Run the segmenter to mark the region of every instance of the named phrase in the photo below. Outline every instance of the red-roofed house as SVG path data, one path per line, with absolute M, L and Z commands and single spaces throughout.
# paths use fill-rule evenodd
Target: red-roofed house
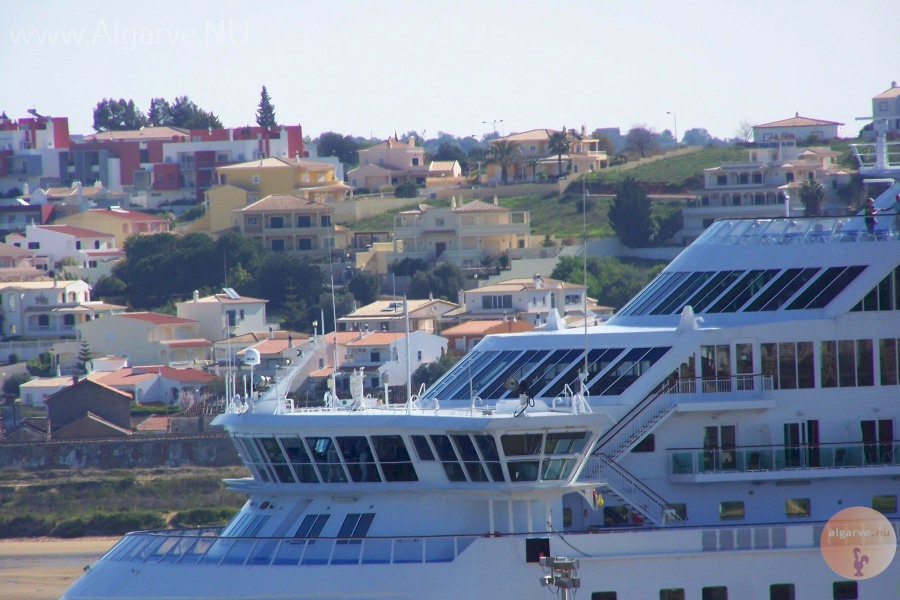
M 115 247 L 123 249 L 125 240 L 133 234 L 141 235 L 165 232 L 170 230 L 168 218 L 161 216 L 156 216 L 141 212 L 114 207 L 109 209 L 91 209 L 78 212 L 56 220 L 56 224 L 65 224 L 101 232 L 115 237 Z
M 139 403 L 151 403 L 174 404 L 187 401 L 186 395 L 190 395 L 192 400 L 202 387 L 216 380 L 216 376 L 198 369 L 188 368 L 174 368 L 163 365 L 128 367 L 109 372 L 92 372 L 88 377 L 103 384 L 130 394 Z M 187 402 L 188 406 L 193 402 Z
M 801 116 L 796 112 L 794 117 L 753 126 L 753 139 L 757 144 L 762 143 L 781 140 L 794 140 L 801 141 L 814 138 L 823 141 L 842 137 L 842 130 L 844 123 L 830 121 Z
M 46 398 L 45 402 L 48 408 L 48 415 L 51 425 L 51 435 L 53 439 L 66 439 L 127 436 L 131 434 L 130 395 L 85 377 L 75 385 L 68 387 Z
M 449 351 L 454 354 L 460 356 L 466 353 L 485 337 L 489 335 L 526 332 L 534 329 L 534 325 L 526 321 L 509 319 L 505 320 L 470 320 L 446 329 L 440 334 L 448 340 Z
M 327 253 L 330 248 L 347 246 L 346 239 L 336 242 L 335 237 L 337 233 L 332 218 L 335 209 L 318 201 L 308 199 L 298 194 L 273 194 L 242 208 L 231 211 L 235 225 L 242 234 L 258 240 L 269 250 L 290 252 L 304 256 L 322 255 Z
M 205 364 L 211 357 L 211 342 L 200 337 L 198 321 L 150 312 L 117 313 L 100 321 L 91 321 L 81 324 L 79 331 L 94 353 L 124 356 L 133 364 L 170 364 L 177 363 L 184 367 L 190 364 Z
M 501 281 L 479 288 L 460 292 L 460 304 L 462 308 L 456 313 L 447 314 L 463 321 L 478 319 L 500 320 L 515 318 L 529 322 L 535 325 L 546 323 L 550 311 L 554 309 L 562 316 L 578 313 L 583 314 L 585 290 L 584 286 L 535 275 L 531 278 L 518 278 Z
M 10 243 L 23 249 L 27 248 L 35 253 L 37 267 L 52 273 L 62 269 L 74 276 L 94 281 L 101 276 L 110 274 L 113 266 L 125 258 L 125 253 L 115 247 L 115 236 L 105 233 L 70 225 L 29 225 L 22 236 L 17 235 Z M 60 263 L 67 257 L 76 264 L 64 267 Z

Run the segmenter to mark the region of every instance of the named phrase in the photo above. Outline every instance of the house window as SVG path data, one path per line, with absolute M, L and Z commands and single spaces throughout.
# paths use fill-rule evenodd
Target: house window
M 28 249 L 40 249 L 40 243 L 38 242 L 29 242 L 28 245 Z
M 723 175 L 719 175 L 718 177 L 717 175 L 717 185 L 719 186 L 723 186 L 727 185 L 727 176 Z
M 100 242 L 99 240 L 95 240 L 94 243 L 94 249 L 100 249 Z
M 307 215 L 302 215 L 297 217 L 297 228 L 307 228 L 312 226 L 311 216 Z
M 578 295 L 571 295 L 571 294 L 565 296 L 565 303 L 568 305 L 580 304 L 581 300 L 580 296 Z
M 320 226 L 323 227 L 330 227 L 332 223 L 331 222 L 331 216 L 329 215 L 322 215 L 320 219 Z
M 312 250 L 313 246 L 312 239 L 308 238 L 301 238 L 297 240 L 297 250 Z
M 487 310 L 494 309 L 512 308 L 512 295 L 487 295 L 482 297 L 482 308 Z
M 251 182 L 254 184 L 259 184 L 260 180 L 260 178 L 258 175 L 254 175 L 253 177 L 252 175 Z
M 98 261 L 92 260 L 93 261 L 88 261 L 88 268 L 97 268 L 98 264 Z
M 670 589 L 661 589 L 659 593 L 659 600 L 685 600 L 685 593 L 683 588 L 674 588 Z
M 423 354 L 421 350 L 417 351 L 417 360 L 421 362 Z
M 82 245 L 80 240 L 76 240 L 75 244 L 75 248 L 79 250 L 82 248 Z
M 284 228 L 284 218 L 280 216 L 274 216 L 270 217 L 269 224 L 269 228 L 276 229 Z
M 285 243 L 283 239 L 275 239 L 271 241 L 271 251 L 285 251 Z
M 445 225 L 444 224 L 445 222 L 443 218 L 436 218 L 435 222 L 436 226 L 440 227 Z
M 257 225 L 258 223 L 258 218 L 256 217 L 247 217 L 247 224 L 250 225 Z
M 888 103 L 885 101 L 881 101 L 880 100 L 878 109 L 883 112 L 888 110 Z
M 49 328 L 50 321 L 48 315 L 39 315 L 37 320 L 39 329 L 40 328 Z
M 376 351 L 372 351 L 370 354 L 370 361 L 374 363 L 380 362 L 380 352 Z
M 417 157 L 413 157 L 412 160 L 412 166 L 418 166 L 419 164 L 419 158 Z

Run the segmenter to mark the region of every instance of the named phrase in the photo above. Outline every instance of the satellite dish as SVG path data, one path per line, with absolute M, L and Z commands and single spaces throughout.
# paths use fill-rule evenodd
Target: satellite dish
M 515 392 L 518 390 L 520 383 L 518 379 L 514 376 L 510 376 L 505 383 L 505 387 L 511 392 Z
M 260 364 L 261 360 L 259 351 L 254 348 L 250 348 L 245 351 L 243 361 L 245 365 L 252 366 L 256 366 Z

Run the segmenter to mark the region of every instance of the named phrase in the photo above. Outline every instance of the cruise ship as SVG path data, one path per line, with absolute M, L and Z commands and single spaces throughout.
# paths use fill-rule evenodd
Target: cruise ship
M 899 523 L 900 443 L 896 432 L 900 415 L 900 218 L 889 214 L 900 185 L 882 177 L 876 203 L 881 212 L 873 228 L 864 216 L 717 220 L 607 323 L 569 328 L 552 316 L 542 331 L 487 337 L 428 389 L 400 405 L 382 405 L 356 391 L 347 401 L 329 395 L 323 408 L 296 408 L 278 387 L 234 401 L 217 420 L 230 434 L 250 476 L 225 482 L 249 498 L 234 518 L 223 528 L 135 532 L 125 536 L 70 587 L 63 599 L 342 599 L 579 598 L 594 600 L 881 600 L 900 597 L 900 559 L 893 560 Z M 849 539 L 838 549 L 853 571 L 833 570 L 823 553 L 830 518 L 853 506 L 872 511 L 885 523 L 881 567 Z

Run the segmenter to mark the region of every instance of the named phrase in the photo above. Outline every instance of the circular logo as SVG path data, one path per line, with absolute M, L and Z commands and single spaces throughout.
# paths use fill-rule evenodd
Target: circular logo
M 849 579 L 860 580 L 877 576 L 889 566 L 895 555 L 897 544 L 896 534 L 892 525 L 881 513 L 866 507 L 857 506 L 844 509 L 833 516 L 826 524 L 821 535 L 820 546 L 823 557 L 830 568 L 837 574 Z

